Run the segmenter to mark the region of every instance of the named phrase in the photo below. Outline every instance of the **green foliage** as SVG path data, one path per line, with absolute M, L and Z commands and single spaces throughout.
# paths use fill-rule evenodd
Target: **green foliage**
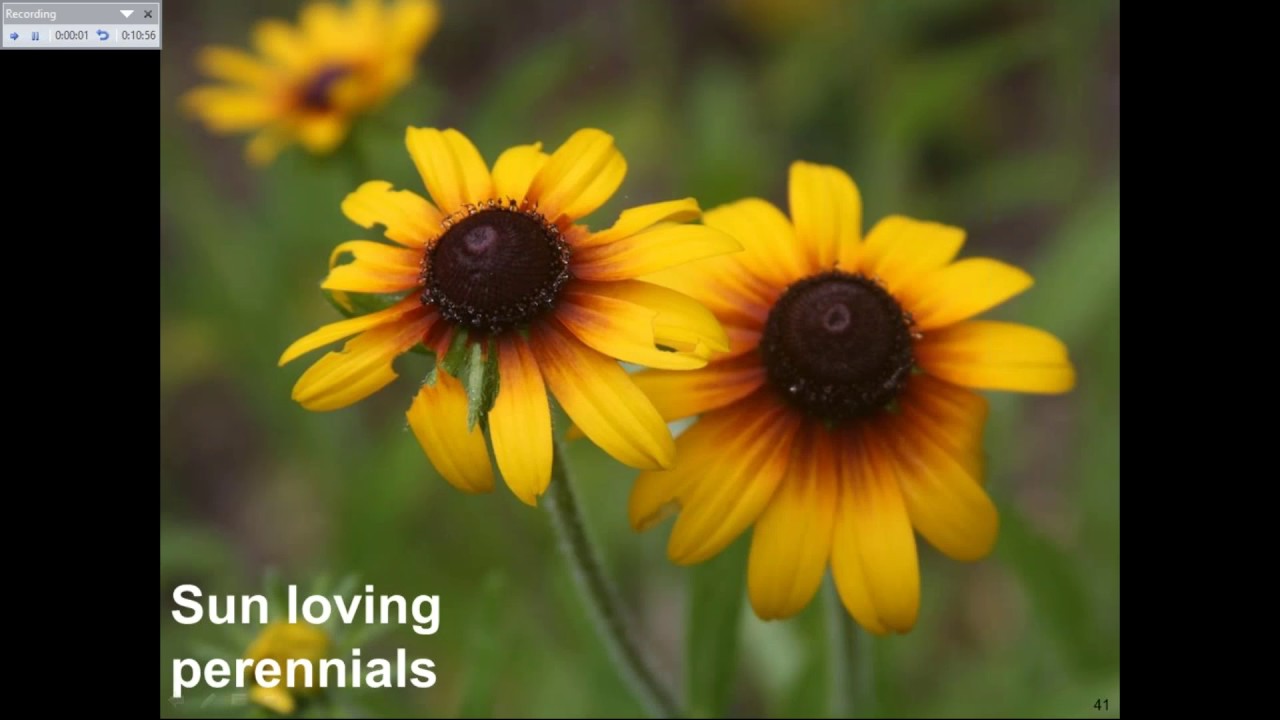
M 447 350 L 441 365 L 445 371 L 456 378 L 463 378 L 470 358 L 471 347 L 468 343 L 468 332 L 464 329 L 460 329 L 455 334 Z
M 496 344 L 491 343 L 486 354 L 478 343 L 473 345 L 464 374 L 464 385 L 468 399 L 468 427 L 473 428 L 485 417 L 492 408 L 497 397 L 499 389 L 498 354 Z
M 361 316 L 386 309 L 402 299 L 403 295 L 365 293 L 349 293 L 322 289 L 321 294 L 329 302 L 331 306 L 344 316 L 348 318 Z
M 497 398 L 500 384 L 497 347 L 494 343 L 483 344 L 478 341 L 469 341 L 465 330 L 460 330 L 454 337 L 439 367 L 461 382 L 468 398 L 468 427 L 472 428 L 485 419 Z M 432 374 L 428 376 L 428 384 L 434 384 L 436 377 Z

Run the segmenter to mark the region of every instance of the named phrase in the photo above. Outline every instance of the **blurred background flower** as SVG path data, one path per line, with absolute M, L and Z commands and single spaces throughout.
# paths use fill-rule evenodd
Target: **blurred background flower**
M 259 165 L 271 162 L 285 146 L 298 141 L 309 153 L 329 154 L 343 142 L 356 115 L 374 109 L 411 80 L 418 53 L 439 22 L 436 0 L 351 0 L 346 6 L 326 1 L 311 2 L 302 9 L 296 27 L 276 18 L 255 22 L 251 36 L 257 56 L 231 46 L 218 44 L 204 47 L 195 58 L 199 68 L 218 84 L 200 86 L 182 97 L 185 107 L 215 133 L 254 133 L 245 150 L 250 162 Z
M 613 133 L 630 166 L 625 188 L 586 222 L 599 227 L 624 207 L 694 194 L 705 209 L 752 194 L 786 205 L 786 167 L 796 157 L 842 167 L 859 179 L 866 218 L 895 213 L 942 220 L 968 230 L 967 254 L 1003 258 L 1036 276 L 1036 288 L 991 315 L 1043 327 L 1069 344 L 1080 382 L 1071 395 L 1046 399 L 993 394 L 987 434 L 988 490 L 1001 510 L 1001 532 L 992 556 L 975 565 L 950 563 L 929 548 L 920 552 L 924 599 L 918 624 L 910 635 L 862 642 L 863 662 L 876 662 L 870 712 L 897 715 L 1118 715 L 1119 196 L 1118 191 L 1119 27 L 1117 3 L 1107 0 L 849 0 L 760 35 L 721 0 L 472 0 L 442 3 L 442 33 L 422 52 L 415 80 L 353 133 L 372 176 L 410 187 L 417 174 L 402 150 L 406 125 L 458 126 L 483 149 L 563 138 L 584 125 Z M 545 519 L 506 494 L 462 497 L 433 476 L 404 425 L 403 401 L 426 369 L 426 357 L 401 358 L 399 386 L 337 414 L 311 415 L 287 399 L 294 377 L 274 365 L 298 331 L 335 318 L 319 292 L 330 247 L 355 237 L 338 208 L 360 180 L 349 167 L 288 149 L 263 173 L 252 173 L 228 145 L 180 116 L 178 96 L 201 82 L 194 59 L 204 45 L 238 45 L 261 16 L 291 17 L 298 4 L 281 2 L 188 2 L 167 7 L 162 76 L 161 398 L 161 713 L 190 717 L 199 709 L 168 704 L 170 662 L 222 629 L 175 624 L 169 614 L 173 586 L 189 581 L 217 594 L 252 592 L 261 567 L 278 564 L 294 577 L 354 571 L 384 592 L 441 594 L 441 630 L 429 638 L 395 630 L 363 647 L 368 656 L 401 647 L 437 663 L 434 688 L 364 692 L 365 712 L 377 715 L 631 715 L 638 712 L 584 616 Z M 634 534 L 625 509 L 634 472 L 581 441 L 571 446 L 578 491 L 608 564 L 671 678 L 688 687 L 695 713 L 788 716 L 823 714 L 826 707 L 826 634 L 821 602 L 785 622 L 760 622 L 745 606 L 746 537 L 703 566 L 677 569 L 665 562 L 665 532 Z
M 319 693 L 321 689 L 315 684 L 307 684 L 305 669 L 297 665 L 292 672 L 288 672 L 289 660 L 304 661 L 312 666 L 312 683 L 317 683 L 318 667 L 321 660 L 329 657 L 330 637 L 324 630 L 308 623 L 291 623 L 277 618 L 263 628 L 244 654 L 244 658 L 255 660 L 255 667 L 262 660 L 272 660 L 281 670 L 274 687 L 258 685 L 256 679 L 246 681 L 249 699 L 279 714 L 292 714 L 297 708 L 298 702 Z
M 385 626 L 347 625 L 339 621 L 335 612 L 323 625 L 301 621 L 291 624 L 287 618 L 287 590 L 274 568 L 265 570 L 262 582 L 239 587 L 244 595 L 261 595 L 267 599 L 267 624 L 259 624 L 256 611 L 249 611 L 250 622 L 216 626 L 200 640 L 186 644 L 180 657 L 190 658 L 204 667 L 211 660 L 220 659 L 233 669 L 227 686 L 216 689 L 202 683 L 186 691 L 181 699 L 169 699 L 167 713 L 180 716 L 277 717 L 345 717 L 369 714 L 361 703 L 365 695 L 375 690 L 319 685 L 321 659 L 336 658 L 349 666 L 353 648 L 360 648 L 389 629 Z M 357 574 L 349 574 L 334 584 L 326 573 L 318 573 L 309 582 L 296 582 L 298 597 L 333 595 L 349 597 L 360 591 Z M 280 682 L 270 688 L 257 685 L 254 667 L 264 658 L 277 662 Z M 287 684 L 289 660 L 307 661 L 312 667 L 312 686 L 306 685 L 306 670 L 299 665 L 294 668 L 292 687 Z M 238 657 L 255 660 L 238 682 L 234 674 Z

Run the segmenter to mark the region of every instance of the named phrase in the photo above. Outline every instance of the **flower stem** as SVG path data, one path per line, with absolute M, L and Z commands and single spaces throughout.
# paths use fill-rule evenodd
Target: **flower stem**
M 587 534 L 566 469 L 562 446 L 557 439 L 554 453 L 552 477 L 546 496 L 548 508 L 561 543 L 562 550 L 573 571 L 574 579 L 582 601 L 588 609 L 613 662 L 636 698 L 653 717 L 675 717 L 680 713 L 671 693 L 659 679 L 648 654 L 640 647 L 633 627 L 625 617 L 619 596 L 605 576 L 597 553 Z
M 870 638 L 866 636 L 859 638 L 856 626 L 842 602 L 832 582 L 828 581 L 825 591 L 827 628 L 826 633 L 829 643 L 828 666 L 829 673 L 828 702 L 828 715 L 833 718 L 853 718 L 856 711 L 865 718 L 874 715 L 873 683 Z

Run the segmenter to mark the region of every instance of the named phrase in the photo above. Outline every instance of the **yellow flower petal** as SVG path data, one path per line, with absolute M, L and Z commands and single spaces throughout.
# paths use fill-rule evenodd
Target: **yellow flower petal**
M 658 368 L 677 369 L 699 368 L 705 365 L 713 350 L 728 350 L 728 338 L 712 314 L 691 298 L 671 290 L 639 281 L 600 283 L 577 281 L 568 286 L 562 295 L 557 317 L 572 333 L 590 347 L 617 359 Z M 676 351 L 659 350 L 658 345 L 669 347 Z
M 779 408 L 766 393 L 758 393 L 740 402 L 707 412 L 676 439 L 677 453 L 681 461 L 670 470 L 644 472 L 639 475 L 631 493 L 628 512 L 631 526 L 638 531 L 648 530 L 688 502 L 691 494 L 704 484 L 719 484 L 723 475 L 713 472 L 728 454 L 730 447 L 739 442 L 754 421 L 775 414 Z M 632 377 L 638 378 L 647 373 L 640 373 Z
M 494 165 L 492 173 L 495 194 L 499 197 L 513 199 L 519 201 L 525 198 L 532 180 L 545 164 L 549 156 L 541 151 L 542 143 L 537 143 L 513 147 L 502 153 Z
M 575 276 L 584 280 L 601 281 L 614 281 L 634 278 L 693 261 L 739 250 L 741 246 L 735 239 L 724 233 L 710 227 L 688 224 L 660 223 L 646 230 L 608 244 L 576 249 L 571 260 L 571 270 Z
M 975 316 L 1004 302 L 1031 287 L 1033 280 L 1031 276 L 1018 268 L 996 260 L 983 258 L 972 258 L 958 261 L 932 273 L 922 276 L 902 290 L 902 297 L 915 320 L 917 329 L 926 331 L 946 326 Z
M 270 688 L 254 685 L 249 689 L 248 693 L 250 700 L 276 713 L 283 715 L 291 715 L 296 708 L 296 701 L 282 683 Z
M 861 234 L 862 211 L 860 195 L 852 179 L 843 171 L 834 167 L 803 162 L 796 162 L 791 165 L 789 183 L 789 205 L 797 239 L 809 257 L 809 266 L 821 269 L 832 269 L 843 252 L 855 251 Z
M 385 36 L 379 39 L 393 51 L 415 54 L 437 29 L 440 17 L 439 6 L 437 2 L 425 0 L 395 0 L 386 11 Z
M 503 339 L 499 346 L 500 390 L 488 419 L 491 442 L 499 469 L 512 492 L 526 504 L 536 505 L 537 499 L 547 488 L 551 476 L 553 443 L 550 410 L 543 380 L 532 352 L 521 338 L 511 337 Z
M 631 374 L 632 380 L 651 401 L 665 421 L 669 422 L 727 407 L 749 396 L 764 384 L 766 376 L 758 355 L 753 353 L 734 356 L 717 357 L 715 362 L 699 369 L 674 371 L 662 370 L 647 370 Z M 566 434 L 566 439 L 575 440 L 585 437 L 579 428 L 571 426 Z
M 921 367 L 934 376 L 959 385 L 976 388 L 1052 394 L 1066 392 L 1074 386 L 1075 373 L 1064 344 L 1051 334 L 1039 329 L 1019 324 L 991 321 L 968 321 L 925 334 L 916 345 L 916 358 Z
M 626 173 L 626 161 L 615 146 L 613 137 L 597 129 L 584 129 L 576 132 L 552 154 L 529 186 L 528 198 L 537 203 L 540 210 L 546 217 L 554 221 L 562 215 L 574 220 L 586 216 L 607 202 L 620 185 Z
M 628 237 L 659 223 L 668 222 L 685 222 L 697 219 L 701 213 L 695 198 L 685 198 L 634 207 L 623 211 L 612 227 L 594 234 L 587 233 L 579 242 L 575 243 L 575 247 L 585 247 L 607 244 Z
M 740 356 L 757 350 L 762 336 L 762 328 L 750 328 L 726 323 L 724 327 L 729 340 L 729 350 L 715 359 L 721 361 Z
M 931 222 L 921 221 L 902 216 L 889 216 L 877 223 L 868 234 L 860 250 L 860 266 L 864 273 L 883 279 L 890 290 L 895 293 L 923 274 L 942 267 L 951 261 L 962 247 L 966 235 L 962 229 Z
M 925 374 L 916 374 L 911 377 L 900 398 L 900 416 L 902 425 L 928 435 L 932 441 L 947 452 L 955 462 L 962 466 L 968 475 L 980 483 L 984 481 L 983 437 L 988 410 L 988 402 L 979 394 Z
M 331 270 L 321 286 L 325 289 L 369 293 L 393 293 L 419 287 L 421 270 L 420 262 L 422 255 L 421 251 L 396 247 L 373 241 L 354 240 L 339 244 L 331 254 L 330 263 Z M 348 264 L 335 265 L 339 259 L 348 254 L 355 258 Z
M 246 650 L 244 657 L 248 659 L 260 660 L 269 658 L 280 661 L 282 675 L 286 675 L 285 659 L 304 659 L 316 661 L 326 656 L 330 646 L 330 638 L 322 627 L 304 622 L 290 623 L 283 620 L 274 620 L 265 626 Z M 295 690 L 306 690 L 302 681 L 304 673 L 296 669 L 293 674 Z
M 244 131 L 260 127 L 276 118 L 278 114 L 277 108 L 270 98 L 256 90 L 223 86 L 207 86 L 194 89 L 184 96 L 183 103 L 187 110 L 200 118 L 208 130 L 215 133 L 227 133 Z
M 348 319 L 326 325 L 292 343 L 283 353 L 278 362 L 281 366 L 304 354 L 320 347 L 378 326 L 394 322 L 409 312 L 422 308 L 421 301 L 415 296 L 409 296 L 389 308 L 361 316 Z
M 298 380 L 293 391 L 293 399 L 309 410 L 324 411 L 340 409 L 367 397 L 393 381 L 397 376 L 392 367 L 393 360 L 419 342 L 433 321 L 434 315 L 404 317 L 392 323 L 384 324 L 367 331 L 347 342 L 341 351 L 328 353 L 309 368 Z
M 390 13 L 384 13 L 383 0 L 352 0 L 346 9 L 344 22 L 350 34 L 361 43 L 376 42 L 385 17 Z
M 303 118 L 298 128 L 298 138 L 302 145 L 310 152 L 314 154 L 327 154 L 333 151 L 345 138 L 348 130 L 348 122 L 346 118 L 335 113 L 325 115 Z
M 445 372 L 438 371 L 434 385 L 422 385 L 407 414 L 410 427 L 434 467 L 448 482 L 461 491 L 469 493 L 491 492 L 494 484 L 493 473 L 482 430 L 479 425 L 472 429 L 468 428 L 467 418 L 468 404 L 466 393 L 461 383 Z
M 613 360 L 583 345 L 555 322 L 547 322 L 536 328 L 531 344 L 546 383 L 570 417 L 592 441 L 621 462 L 638 468 L 665 468 L 672 464 L 674 453 L 674 443 L 665 422 L 623 369 Z
M 706 468 L 721 456 L 725 442 L 735 436 L 746 416 L 744 410 L 729 408 L 722 411 L 708 413 L 676 439 L 676 446 L 681 462 L 670 470 L 642 472 L 637 478 L 629 498 L 628 515 L 632 527 L 638 531 L 647 531 L 678 510 L 683 497 L 691 485 L 706 478 Z
M 259 21 L 253 28 L 253 42 L 258 51 L 276 64 L 295 71 L 300 71 L 302 66 L 309 62 L 310 56 L 306 44 L 295 28 L 283 21 L 274 19 Z
M 689 371 L 650 370 L 633 374 L 631 379 L 652 402 L 665 421 L 671 421 L 703 413 L 727 406 L 750 395 L 765 382 L 765 370 L 758 357 L 753 355 L 729 361 L 713 363 L 702 369 Z
M 332 81 L 327 92 L 328 103 L 333 109 L 330 114 L 347 118 L 364 109 L 377 98 L 390 93 L 391 89 L 383 86 L 381 80 L 376 74 L 350 72 Z
M 878 616 L 874 600 L 870 593 L 868 577 L 860 554 L 854 500 L 848 488 L 849 478 L 841 477 L 839 483 L 838 500 L 833 531 L 831 555 L 832 576 L 839 596 L 845 608 L 856 621 L 869 632 L 878 635 L 886 635 L 889 631 Z M 842 468 L 842 475 L 848 472 Z
M 636 302 L 656 310 L 658 314 L 654 321 L 654 335 L 659 344 L 681 351 L 693 352 L 700 356 L 730 351 L 729 338 L 725 329 L 708 309 L 689 296 L 651 283 L 633 280 L 611 283 L 615 291 L 613 296 Z
M 774 286 L 782 288 L 803 277 L 813 273 L 816 269 L 807 256 L 806 250 L 797 239 L 790 221 L 775 205 L 758 198 L 749 198 L 715 208 L 704 213 L 703 224 L 722 231 L 740 242 L 744 250 L 732 258 L 746 268 L 748 272 Z
M 493 187 L 489 171 L 482 157 L 470 140 L 455 129 L 411 128 L 406 131 L 406 143 L 410 154 L 435 204 L 446 214 L 453 213 L 469 203 L 477 203 L 492 197 Z
M 698 465 L 702 479 L 692 483 L 680 497 L 681 511 L 668 542 L 668 555 L 672 562 L 683 565 L 701 562 L 717 554 L 755 521 L 768 503 L 786 472 L 796 425 L 790 410 L 769 399 L 735 405 L 732 410 L 741 418 L 734 434 L 720 442 L 716 461 Z
M 936 439 L 926 430 L 903 421 L 882 432 L 885 445 L 894 456 L 901 471 L 899 480 L 911 523 L 927 540 L 948 557 L 963 561 L 975 561 L 987 555 L 996 541 L 998 526 L 997 510 L 977 479 Z
M 196 58 L 197 65 L 203 73 L 213 78 L 236 84 L 258 87 L 269 85 L 277 79 L 275 72 L 253 55 L 237 48 L 222 46 L 209 46 L 199 51 Z
M 774 285 L 760 278 L 740 262 L 745 252 L 732 252 L 642 276 L 643 280 L 675 290 L 694 298 L 710 309 L 725 326 L 732 340 L 735 329 L 758 335 L 763 328 L 771 308 L 784 287 Z M 731 352 L 737 352 L 741 346 L 731 341 Z
M 299 29 L 308 42 L 321 50 L 346 49 L 349 44 L 348 36 L 344 31 L 346 13 L 333 3 L 322 0 L 312 0 L 299 11 Z
M 246 157 L 252 165 L 262 167 L 274 161 L 281 151 L 291 142 L 292 136 L 278 127 L 265 127 L 265 129 L 255 134 L 246 146 Z
M 841 492 L 849 497 L 842 502 L 836 520 L 838 528 L 833 546 L 839 549 L 841 542 L 851 542 L 858 555 L 868 594 L 874 604 L 876 616 L 883 627 L 901 633 L 908 632 L 914 625 L 919 611 L 920 581 L 917 551 L 912 527 L 899 484 L 899 473 L 893 458 L 874 435 L 864 431 L 856 442 L 843 442 L 842 477 Z
M 748 565 L 748 589 L 752 607 L 761 619 L 768 620 L 790 617 L 805 607 L 818 589 L 826 570 L 830 554 L 835 511 L 838 500 L 838 466 L 828 433 L 815 423 L 800 431 L 794 446 L 790 468 L 754 527 Z
M 366 182 L 344 199 L 341 208 L 346 217 L 362 227 L 370 228 L 377 224 L 384 225 L 386 237 L 407 247 L 421 248 L 441 232 L 443 218 L 437 209 L 422 197 L 408 190 L 393 191 L 391 182 L 376 180 Z

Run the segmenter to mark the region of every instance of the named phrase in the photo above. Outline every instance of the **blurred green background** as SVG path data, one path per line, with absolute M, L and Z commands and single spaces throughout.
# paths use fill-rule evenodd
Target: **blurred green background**
M 598 126 L 614 134 L 631 167 L 622 191 L 588 223 L 606 226 L 624 206 L 694 194 L 705 208 L 751 194 L 785 205 L 786 166 L 795 158 L 834 164 L 851 171 L 863 194 L 866 224 L 893 212 L 960 225 L 970 232 L 965 255 L 992 255 L 1030 268 L 1038 284 L 994 315 L 1044 326 L 1067 341 L 1081 378 L 1073 394 L 1047 399 L 991 394 L 988 485 L 1002 511 L 1001 536 L 994 555 L 979 564 L 954 564 L 922 543 L 923 605 L 919 626 L 909 636 L 861 641 L 858 661 L 873 669 L 860 714 L 951 716 L 1116 716 L 1119 708 L 1119 16 L 1117 3 L 1100 0 L 642 0 L 445 1 L 441 28 L 420 58 L 416 82 L 353 135 L 371 175 L 422 192 L 402 142 L 405 125 L 454 126 L 469 134 L 490 162 L 507 146 L 540 139 L 552 149 L 578 127 Z M 366 659 L 402 648 L 435 661 L 438 683 L 430 690 L 339 691 L 348 713 L 396 715 L 627 716 L 640 712 L 612 669 L 577 600 L 545 514 L 522 506 L 505 488 L 489 496 L 463 496 L 438 478 L 405 426 L 404 411 L 427 363 L 419 354 L 401 358 L 397 383 L 357 406 L 325 415 L 303 411 L 289 397 L 306 361 L 277 369 L 276 358 L 293 339 L 339 317 L 317 290 L 333 245 L 372 235 L 343 218 L 338 204 L 363 178 L 341 156 L 321 161 L 293 148 L 264 173 L 245 166 L 242 138 L 212 138 L 179 113 L 177 96 L 198 82 L 192 57 L 204 43 L 246 45 L 252 21 L 268 15 L 294 20 L 297 2 L 168 2 L 162 92 L 160 596 L 161 714 L 194 717 L 207 687 L 177 708 L 169 703 L 171 661 L 213 645 L 234 658 L 255 628 L 177 625 L 170 617 L 172 588 L 188 581 L 216 594 L 261 592 L 266 569 L 302 586 L 355 573 L 380 592 L 441 595 L 441 631 L 426 639 L 398 627 L 363 645 Z M 693 580 L 745 608 L 745 541 L 694 572 L 665 561 L 666 528 L 638 536 L 626 526 L 626 499 L 633 473 L 580 441 L 571 455 L 586 512 L 610 570 L 672 683 L 685 682 L 688 589 Z M 740 641 L 723 702 L 732 716 L 820 716 L 827 712 L 826 633 L 822 597 L 791 622 L 762 623 L 747 608 L 733 621 Z M 729 644 L 702 640 L 695 657 L 725 657 Z M 702 697 L 701 712 L 721 701 Z

